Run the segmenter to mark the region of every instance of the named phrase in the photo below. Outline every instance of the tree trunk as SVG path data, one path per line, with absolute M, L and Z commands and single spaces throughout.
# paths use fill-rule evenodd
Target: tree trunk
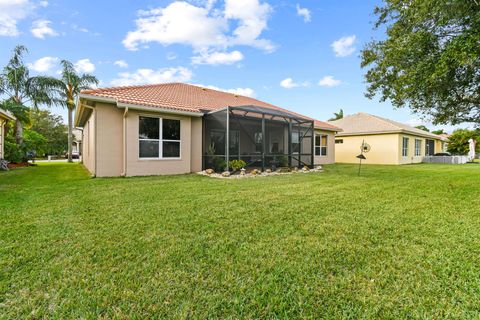
M 68 162 L 73 162 L 72 157 L 72 152 L 73 134 L 73 125 L 72 116 L 73 110 L 72 108 L 68 108 Z
M 20 120 L 17 119 L 15 123 L 15 138 L 17 145 L 19 145 L 20 146 L 23 142 L 23 125 Z

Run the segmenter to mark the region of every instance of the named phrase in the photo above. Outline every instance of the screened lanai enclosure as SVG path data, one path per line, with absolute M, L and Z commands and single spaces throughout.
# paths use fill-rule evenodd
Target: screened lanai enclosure
M 245 161 L 246 167 L 251 168 L 270 169 L 274 170 L 279 167 L 313 167 L 314 161 L 314 125 L 313 120 L 304 118 L 279 110 L 249 105 L 243 106 L 228 107 L 207 113 L 204 117 L 203 126 L 203 169 L 211 168 L 217 171 L 228 169 L 228 162 L 236 159 Z

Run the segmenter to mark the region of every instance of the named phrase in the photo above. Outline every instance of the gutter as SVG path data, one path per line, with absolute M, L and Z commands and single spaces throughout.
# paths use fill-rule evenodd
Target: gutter
M 128 107 L 126 107 L 124 112 L 123 115 L 123 171 L 121 174 L 122 177 L 125 177 L 127 174 L 127 137 L 126 139 L 127 133 L 127 123 L 126 118 L 128 114 Z
M 148 111 L 158 112 L 170 114 L 183 115 L 195 117 L 202 117 L 204 114 L 200 112 L 182 111 L 175 110 L 166 108 L 156 107 L 144 106 L 132 104 L 118 102 L 116 103 L 118 108 L 129 108 L 133 110 Z

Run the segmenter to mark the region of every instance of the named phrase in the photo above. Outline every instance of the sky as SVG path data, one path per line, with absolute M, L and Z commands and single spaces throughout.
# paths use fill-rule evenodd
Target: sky
M 19 44 L 25 45 L 29 51 L 25 59 L 33 75 L 39 74 L 58 76 L 59 62 L 63 58 L 72 61 L 78 72 L 94 74 L 100 81 L 99 87 L 170 82 L 185 82 L 250 96 L 325 121 L 341 108 L 348 114 L 366 112 L 412 125 L 423 124 L 430 128 L 444 128 L 450 131 L 454 128 L 446 125 L 434 127 L 426 120 L 404 108 L 395 110 L 390 103 L 364 97 L 366 86 L 360 64 L 360 51 L 370 40 L 384 37 L 382 31 L 373 29 L 373 9 L 381 1 L 335 0 L 303 0 L 299 1 L 267 0 L 196 0 L 174 1 L 159 0 L 115 1 L 0 0 L 0 66 L 7 63 L 13 48 Z M 52 111 L 66 118 L 66 110 L 52 106 Z

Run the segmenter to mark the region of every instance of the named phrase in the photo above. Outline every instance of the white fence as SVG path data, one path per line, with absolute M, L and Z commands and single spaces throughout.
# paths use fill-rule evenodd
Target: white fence
M 434 163 L 453 164 L 464 164 L 468 162 L 469 158 L 468 156 L 425 156 L 422 162 L 427 163 Z

